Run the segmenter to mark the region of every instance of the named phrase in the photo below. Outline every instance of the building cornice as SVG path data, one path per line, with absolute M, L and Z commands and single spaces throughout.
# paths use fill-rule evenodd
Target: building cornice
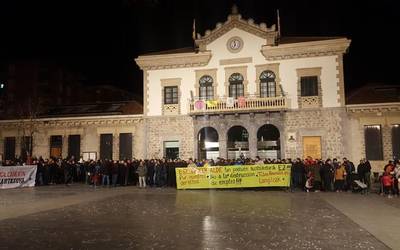
M 263 46 L 261 51 L 265 58 L 270 61 L 290 59 L 301 58 L 314 57 L 323 56 L 340 55 L 346 52 L 350 44 L 351 40 L 344 38 L 338 38 L 340 39 L 323 40 L 321 41 L 303 42 L 287 44 L 283 44 L 276 46 Z
M 196 44 L 200 49 L 201 52 L 206 46 L 206 45 L 211 43 L 234 28 L 238 28 L 254 35 L 260 37 L 269 41 L 274 42 L 276 37 L 277 37 L 277 33 L 275 25 L 272 25 L 269 29 L 265 23 L 256 24 L 253 19 L 246 20 L 242 18 L 240 14 L 231 14 L 225 23 L 217 23 L 215 29 L 211 30 L 206 30 L 205 35 L 201 37 L 199 33 L 197 36 L 199 37 L 195 41 Z
M 163 69 L 180 68 L 195 67 L 206 66 L 210 60 L 212 56 L 211 51 L 206 51 L 198 53 L 181 53 L 161 55 L 154 55 L 140 56 L 135 59 L 136 62 L 142 70 L 156 70 Z
M 31 119 L 9 120 L 0 120 L 0 127 L 5 128 L 17 128 L 23 126 L 26 124 L 34 124 L 38 127 L 73 127 L 85 125 L 94 125 L 98 126 L 105 125 L 126 125 L 135 124 L 143 120 L 143 115 L 120 115 L 116 116 L 101 116 L 79 117 L 74 117 L 52 118 L 44 118 L 29 120 Z
M 346 110 L 351 113 L 372 113 L 393 112 L 399 112 L 400 110 L 400 102 L 397 102 L 393 103 L 382 103 L 362 104 L 356 104 L 346 105 Z

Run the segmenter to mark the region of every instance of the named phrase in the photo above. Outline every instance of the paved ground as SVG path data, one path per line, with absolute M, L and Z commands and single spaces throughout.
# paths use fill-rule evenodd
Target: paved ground
M 0 249 L 238 249 L 395 249 L 400 247 L 400 238 L 396 236 L 400 222 L 400 199 L 389 199 L 375 195 L 364 196 L 348 193 L 288 193 L 281 191 L 223 190 L 177 191 L 173 189 L 141 189 L 130 187 L 110 189 L 104 188 L 93 189 L 86 186 L 77 185 L 69 187 L 58 186 L 10 190 L 0 190 Z

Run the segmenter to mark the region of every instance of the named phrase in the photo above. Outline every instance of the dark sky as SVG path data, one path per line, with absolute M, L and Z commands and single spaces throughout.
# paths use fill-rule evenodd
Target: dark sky
M 143 53 L 191 46 L 192 20 L 196 18 L 197 32 L 204 34 L 205 29 L 213 29 L 216 23 L 225 21 L 233 3 L 237 4 L 240 12 L 244 18 L 253 18 L 256 23 L 265 22 L 269 25 L 276 23 L 276 9 L 280 8 L 282 36 L 345 36 L 353 40 L 349 52 L 345 57 L 345 79 L 346 87 L 351 90 L 368 82 L 378 82 L 384 84 L 398 84 L 398 64 L 391 61 L 400 59 L 400 52 L 397 37 L 400 13 L 395 0 L 365 1 L 316 1 L 218 0 L 139 0 L 79 1 L 68 0 L 40 1 L 0 0 L 0 62 L 30 59 L 55 61 L 85 74 L 90 82 L 111 81 L 117 86 L 141 95 L 142 91 L 142 75 L 132 59 Z

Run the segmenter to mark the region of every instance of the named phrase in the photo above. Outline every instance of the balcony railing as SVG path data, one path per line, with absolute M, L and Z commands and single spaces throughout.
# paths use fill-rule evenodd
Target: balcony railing
M 189 110 L 190 114 L 218 113 L 248 111 L 275 111 L 284 110 L 289 108 L 289 100 L 285 97 L 267 97 L 263 98 L 259 97 L 247 96 L 249 97 L 239 97 L 238 99 L 234 99 L 229 97 L 225 98 L 219 98 L 211 100 L 205 100 L 198 98 L 194 98 L 194 100 L 189 101 Z

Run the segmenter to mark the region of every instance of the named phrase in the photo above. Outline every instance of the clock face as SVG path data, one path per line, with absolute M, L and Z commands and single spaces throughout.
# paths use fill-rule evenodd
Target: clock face
M 242 49 L 243 45 L 243 40 L 239 37 L 233 37 L 229 39 L 227 43 L 227 47 L 230 52 L 235 53 L 239 52 Z
M 234 50 L 236 50 L 240 48 L 241 46 L 241 41 L 237 39 L 232 39 L 234 40 L 231 40 L 230 44 L 230 48 Z

